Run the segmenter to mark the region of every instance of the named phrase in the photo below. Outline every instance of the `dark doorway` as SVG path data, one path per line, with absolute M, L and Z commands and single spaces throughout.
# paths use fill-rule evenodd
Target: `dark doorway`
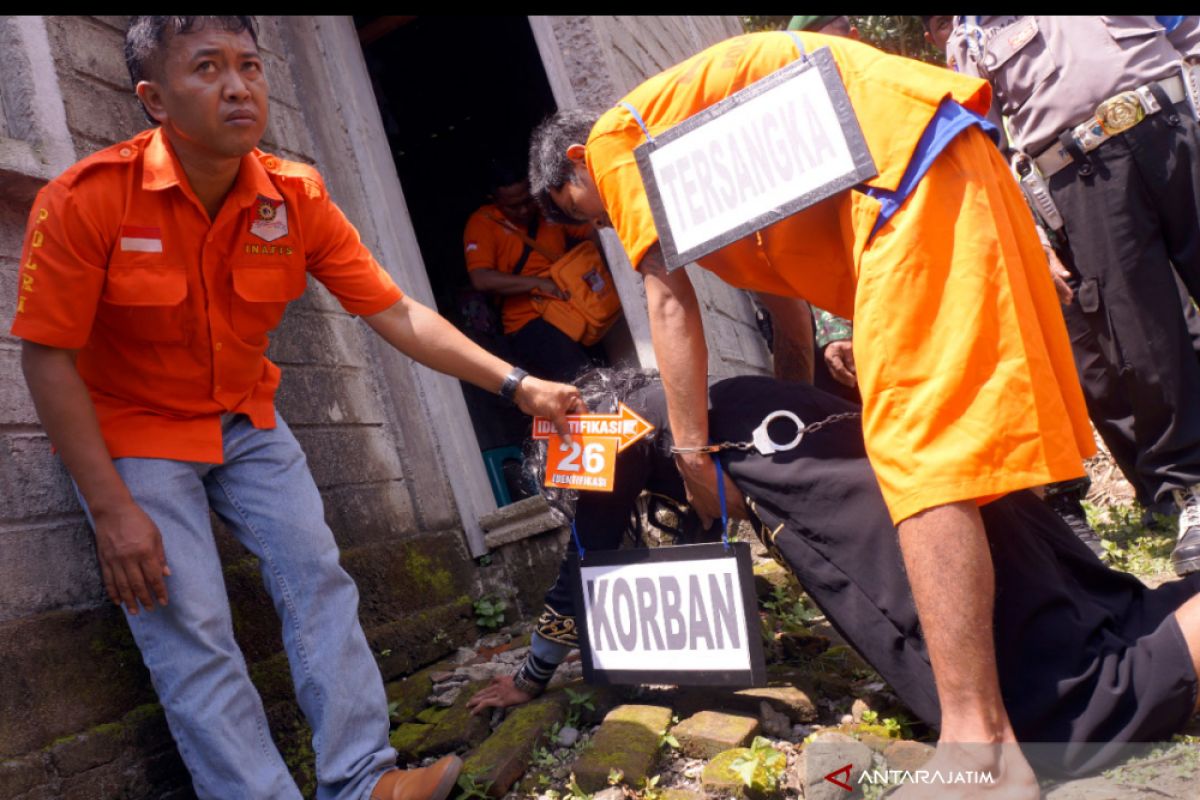
M 439 311 L 483 346 L 511 361 L 502 335 L 479 331 L 480 298 L 471 296 L 463 252 L 463 229 L 470 214 L 486 201 L 489 161 L 499 158 L 524 166 L 530 130 L 556 106 L 528 20 L 524 17 L 354 17 L 410 215 Z M 512 476 L 514 446 L 519 447 L 528 432 L 528 419 L 505 401 L 464 383 L 464 395 L 499 505 L 529 493 Z M 507 461 L 508 481 L 501 479 Z

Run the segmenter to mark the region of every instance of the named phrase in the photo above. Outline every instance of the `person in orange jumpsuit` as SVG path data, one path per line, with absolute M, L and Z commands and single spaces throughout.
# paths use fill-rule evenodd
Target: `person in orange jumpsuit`
M 1000 694 L 992 632 L 994 577 L 978 506 L 1012 491 L 1079 476 L 1094 447 L 1062 317 L 1033 222 L 983 119 L 991 98 L 987 82 L 886 53 L 855 41 L 809 33 L 769 32 L 739 36 L 714 46 L 639 85 L 618 105 L 599 115 L 577 110 L 557 113 L 536 128 L 531 144 L 531 189 L 552 216 L 613 226 L 635 268 L 643 274 L 656 358 L 661 372 L 681 470 L 694 506 L 707 517 L 717 515 L 714 467 L 701 449 L 709 440 L 705 389 L 707 354 L 697 299 L 684 270 L 667 271 L 633 150 L 645 141 L 820 47 L 830 49 L 879 174 L 697 260 L 699 265 L 738 287 L 805 299 L 855 322 L 853 346 L 863 400 L 863 426 L 867 451 L 894 522 L 929 650 L 942 712 L 938 754 L 929 769 L 989 769 L 999 780 L 970 792 L 998 791 L 1012 797 L 1038 797 L 1037 782 L 1018 746 Z M 955 796 L 953 787 L 940 785 L 938 797 Z

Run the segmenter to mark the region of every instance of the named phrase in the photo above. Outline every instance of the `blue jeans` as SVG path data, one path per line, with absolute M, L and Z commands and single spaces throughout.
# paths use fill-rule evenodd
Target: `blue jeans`
M 171 573 L 166 579 L 170 604 L 127 618 L 199 797 L 220 800 L 293 800 L 302 797 L 271 738 L 261 699 L 249 678 L 245 660 L 234 639 L 230 609 L 209 517 L 210 505 L 244 546 L 260 559 L 262 578 L 278 613 L 298 703 L 312 726 L 319 800 L 364 800 L 383 771 L 395 765 L 396 753 L 389 743 L 387 703 L 381 677 L 357 618 L 358 592 L 350 576 L 340 567 L 337 547 L 324 518 L 322 501 L 297 441 L 277 413 L 275 430 L 257 430 L 244 415 L 230 416 L 222 421 L 226 463 L 218 465 L 156 459 L 122 458 L 113 461 L 137 503 L 159 527 Z

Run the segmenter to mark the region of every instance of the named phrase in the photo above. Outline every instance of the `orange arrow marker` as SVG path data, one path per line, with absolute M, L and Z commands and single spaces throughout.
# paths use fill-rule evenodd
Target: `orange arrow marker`
M 619 406 L 619 414 L 594 414 L 570 415 L 566 417 L 571 435 L 587 437 L 615 437 L 619 438 L 618 451 L 619 453 L 638 441 L 654 430 L 653 426 L 622 402 Z M 547 439 L 557 431 L 552 422 L 545 417 L 534 417 L 533 439 Z

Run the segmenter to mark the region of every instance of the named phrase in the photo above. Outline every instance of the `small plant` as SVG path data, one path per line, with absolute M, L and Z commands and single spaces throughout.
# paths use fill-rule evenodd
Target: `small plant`
M 534 751 L 532 755 L 532 764 L 543 769 L 551 768 L 557 765 L 558 761 L 552 750 L 544 746 L 539 746 Z
M 570 775 L 569 781 L 566 787 L 567 793 L 561 800 L 592 800 L 592 795 L 579 787 L 575 774 L 572 772 Z
M 584 710 L 595 711 L 595 706 L 593 702 L 593 694 L 587 691 L 577 692 L 569 688 L 565 688 L 569 703 L 565 721 L 566 727 L 578 728 Z
M 387 711 L 389 719 L 394 718 L 398 709 L 400 704 L 399 701 L 394 701 L 389 703 L 387 707 Z
M 660 779 L 659 774 L 643 779 L 642 786 L 639 794 L 640 800 L 662 800 L 664 793 L 658 786 Z
M 492 561 L 492 556 L 489 554 L 484 554 L 476 559 L 477 565 L 481 567 L 486 567 L 491 565 Z
M 611 786 L 615 786 L 621 783 L 624 779 L 624 772 L 617 768 L 611 768 L 607 777 L 607 783 Z
M 492 782 L 480 783 L 476 774 L 464 772 L 459 775 L 457 782 L 457 786 L 460 792 L 457 796 L 458 800 L 470 800 L 474 798 L 478 800 L 485 800 L 489 797 L 488 792 Z
M 508 605 L 501 599 L 490 595 L 476 600 L 473 605 L 476 618 L 476 624 L 481 628 L 487 630 L 496 630 L 503 624 L 505 619 L 504 612 Z
M 669 726 L 660 733 L 658 744 L 659 748 L 668 747 L 672 749 L 679 749 L 680 745 L 677 739 L 669 732 L 671 727 L 679 722 L 678 716 L 673 715 Z
M 784 586 L 777 585 L 773 587 L 771 599 L 763 602 L 763 607 L 776 622 L 779 628 L 785 632 L 803 634 L 809 632 L 809 625 L 823 618 L 823 614 L 808 602 L 806 596 L 793 594 Z
M 765 793 L 775 792 L 786 767 L 786 755 L 772 746 L 769 740 L 763 737 L 754 737 L 749 753 L 738 756 L 730 765 L 731 770 L 739 776 L 745 786 L 754 791 Z
M 908 728 L 907 721 L 896 717 L 886 717 L 881 719 L 876 711 L 869 709 L 862 713 L 861 722 L 866 725 L 879 729 L 886 737 L 895 739 L 904 738 Z
M 1085 500 L 1084 507 L 1089 522 L 1101 538 L 1107 561 L 1113 568 L 1139 575 L 1156 575 L 1170 572 L 1170 554 L 1176 539 L 1169 533 L 1163 534 L 1162 530 L 1171 531 L 1174 526 L 1174 518 L 1155 514 L 1158 531 L 1143 524 L 1144 509 L 1136 503 L 1108 506 L 1102 510 Z

